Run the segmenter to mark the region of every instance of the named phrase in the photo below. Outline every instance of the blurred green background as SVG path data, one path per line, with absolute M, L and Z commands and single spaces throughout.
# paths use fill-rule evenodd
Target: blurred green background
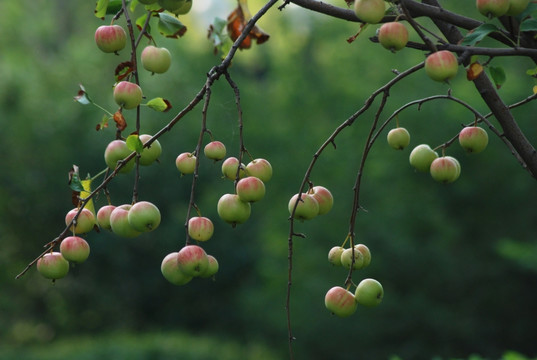
M 357 32 L 358 25 L 311 13 L 291 5 L 281 12 L 274 7 L 258 25 L 272 36 L 267 43 L 238 53 L 229 72 L 241 90 L 246 147 L 254 157 L 266 157 L 275 169 L 264 200 L 253 205 L 250 221 L 233 229 L 218 218 L 215 205 L 220 195 L 234 191 L 232 183 L 221 178 L 219 165 L 203 160 L 195 199 L 203 214 L 213 219 L 216 229 L 214 237 L 202 246 L 219 260 L 220 268 L 215 281 L 200 278 L 181 288 L 170 284 L 159 274 L 162 257 L 182 247 L 191 176 L 180 177 L 173 162 L 180 152 L 195 150 L 202 112 L 199 106 L 160 140 L 164 150 L 159 164 L 141 169 L 140 199 L 154 202 L 164 215 L 159 229 L 134 239 L 122 239 L 105 232 L 87 234 L 92 253 L 86 263 L 73 267 L 67 277 L 53 284 L 40 276 L 34 267 L 19 280 L 14 277 L 42 251 L 42 246 L 64 230 L 64 216 L 72 207 L 66 173 L 76 163 L 83 174 L 96 174 L 104 168 L 103 147 L 116 136 L 113 126 L 101 132 L 94 131 L 103 114 L 99 109 L 72 101 L 82 83 L 94 101 L 110 110 L 116 109 L 111 96 L 114 66 L 128 58 L 126 50 L 119 57 L 99 52 L 92 39 L 95 28 L 105 23 L 93 16 L 94 1 L 1 1 L 0 7 L 0 122 L 2 130 L 2 168 L 0 175 L 0 359 L 288 359 L 285 303 L 288 271 L 287 256 L 289 227 L 287 201 L 297 191 L 313 154 L 338 125 L 363 105 L 369 94 L 394 76 L 391 69 L 404 70 L 425 58 L 422 53 L 406 49 L 394 55 L 368 40 L 376 30 L 372 25 L 350 45 L 345 40 Z M 291 313 L 295 359 L 520 359 L 537 356 L 537 193 L 534 180 L 525 172 L 498 138 L 491 136 L 488 150 L 478 155 L 465 155 L 456 144 L 446 151 L 460 160 L 463 174 L 455 184 L 443 185 L 409 168 L 409 149 L 394 152 L 380 137 L 365 167 L 361 204 L 367 211 L 357 215 L 357 240 L 367 245 L 374 255 L 371 266 L 354 274 L 354 282 L 372 276 L 384 285 L 385 299 L 378 308 L 360 308 L 351 318 L 335 318 L 324 307 L 324 293 L 333 286 L 343 284 L 347 271 L 329 266 L 326 257 L 330 247 L 341 244 L 347 235 L 354 181 L 374 108 L 345 130 L 319 160 L 311 176 L 315 184 L 330 188 L 335 198 L 334 210 L 325 216 L 295 226 L 308 237 L 295 239 Z M 215 16 L 226 18 L 236 1 L 197 0 L 193 11 L 180 19 L 190 28 L 180 41 L 155 36 L 158 45 L 169 48 L 175 61 L 166 75 L 140 74 L 145 96 L 169 98 L 175 108 L 164 114 L 142 109 L 142 131 L 154 134 L 188 103 L 204 84 L 207 71 L 218 62 L 206 33 Z M 436 102 L 402 112 L 398 121 L 412 133 L 411 147 L 425 142 L 435 146 L 449 139 L 473 117 L 454 103 Z M 213 86 L 207 124 L 215 137 L 226 144 L 230 156 L 238 156 L 239 134 L 233 91 L 222 79 Z M 448 91 L 448 85 L 431 82 L 422 71 L 392 89 L 383 119 L 408 101 Z M 494 65 L 503 65 L 509 78 L 499 93 L 508 104 L 529 96 L 534 83 L 524 72 L 535 65 L 524 59 L 494 59 Z M 484 113 L 488 112 L 462 71 L 452 83 L 453 93 Z M 114 204 L 131 202 L 133 173 L 117 177 L 109 187 Z M 534 120 L 535 102 L 513 112 L 535 145 L 537 138 Z M 480 17 L 471 4 L 459 4 L 466 16 Z M 134 113 L 125 112 L 130 125 L 125 134 L 133 130 Z M 252 12 L 263 2 L 250 0 Z M 106 204 L 104 196 L 98 197 L 96 207 Z

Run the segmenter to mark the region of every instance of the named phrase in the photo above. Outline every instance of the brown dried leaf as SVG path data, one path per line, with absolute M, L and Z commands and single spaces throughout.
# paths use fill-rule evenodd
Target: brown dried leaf
M 119 110 L 114 113 L 113 118 L 116 124 L 117 129 L 121 132 L 122 131 L 127 127 L 127 124 L 125 119 L 120 110 Z
M 130 61 L 126 61 L 121 63 L 116 67 L 115 72 L 116 81 L 120 81 L 124 79 L 134 70 L 132 65 L 133 65 Z
M 240 3 L 227 17 L 228 22 L 227 27 L 228 33 L 233 42 L 240 36 L 245 27 L 249 20 L 246 18 L 243 10 Z M 252 38 L 255 40 L 257 44 L 261 44 L 265 42 L 269 39 L 270 35 L 265 32 L 260 28 L 255 24 L 249 33 L 244 39 L 239 46 L 239 49 L 247 49 L 251 47 Z
M 477 62 L 474 62 L 468 67 L 467 72 L 467 80 L 471 81 L 476 79 L 483 71 L 484 70 L 482 65 Z

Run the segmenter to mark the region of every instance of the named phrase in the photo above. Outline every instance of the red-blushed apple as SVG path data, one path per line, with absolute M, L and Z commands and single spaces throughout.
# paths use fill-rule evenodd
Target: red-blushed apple
M 154 140 L 149 147 L 144 147 L 143 151 L 141 152 L 139 160 L 139 164 L 144 166 L 148 166 L 155 162 L 160 156 L 162 152 L 162 148 L 160 143 L 158 140 Z M 139 136 L 140 141 L 145 145 L 153 136 L 147 134 L 143 134 Z
M 488 143 L 488 135 L 486 131 L 482 128 L 477 126 L 469 126 L 462 129 L 460 133 L 458 138 L 460 146 L 465 150 L 470 153 L 478 153 L 483 151 L 487 147 Z
M 217 260 L 214 256 L 211 255 L 207 255 L 208 261 L 208 266 L 204 273 L 202 273 L 198 276 L 201 278 L 207 278 L 212 277 L 218 272 L 219 268 L 219 264 Z
M 50 252 L 52 253 L 47 253 L 43 256 L 37 261 L 37 269 L 40 274 L 44 277 L 48 279 L 56 280 L 64 277 L 68 274 L 69 270 L 69 262 L 65 259 L 63 257 L 60 252 Z
M 507 13 L 509 9 L 509 0 L 476 0 L 476 6 L 478 11 L 482 14 L 488 17 L 499 17 Z
M 151 72 L 161 74 L 166 72 L 170 68 L 171 62 L 171 55 L 168 49 L 162 47 L 158 47 L 151 45 L 147 45 L 143 50 L 140 57 L 141 59 L 142 65 L 146 70 Z
M 236 192 L 239 197 L 241 201 L 248 202 L 256 202 L 262 200 L 265 195 L 265 186 L 262 180 L 256 177 L 252 176 L 248 176 L 239 180 L 236 186 Z
M 142 233 L 133 228 L 130 224 L 128 219 L 129 211 L 132 205 L 128 204 L 124 204 L 116 207 L 110 214 L 110 222 L 111 228 L 113 233 L 121 237 L 129 238 L 133 238 L 138 236 Z
M 390 147 L 397 150 L 402 150 L 408 146 L 410 142 L 410 135 L 407 129 L 400 127 L 392 129 L 388 132 L 387 137 L 387 141 Z
M 362 268 L 368 267 L 371 262 L 371 253 L 369 249 L 366 245 L 362 244 L 358 244 L 354 246 L 355 250 L 361 252 L 363 256 L 363 263 Z
M 234 226 L 238 224 L 244 223 L 250 216 L 251 212 L 251 207 L 250 203 L 240 200 L 239 196 L 235 194 L 224 194 L 219 200 L 217 206 L 217 211 L 220 218 L 226 222 Z
M 530 0 L 509 0 L 509 8 L 505 14 L 505 15 L 512 16 L 516 16 L 522 13 L 528 7 L 529 3 Z
M 341 254 L 341 262 L 342 266 L 348 269 L 352 267 L 355 271 L 364 267 L 364 257 L 361 251 L 351 248 L 346 248 Z M 354 254 L 354 260 L 352 259 Z
M 400 22 L 390 22 L 382 24 L 378 32 L 378 39 L 380 44 L 385 48 L 393 52 L 399 51 L 405 47 L 408 41 L 408 31 L 404 24 Z
M 458 179 L 461 173 L 461 166 L 459 161 L 455 158 L 451 156 L 445 156 L 445 158 L 450 159 L 455 163 L 457 171 L 455 175 L 455 179 Z
M 102 228 L 111 231 L 110 219 L 110 215 L 112 212 L 116 207 L 113 205 L 106 205 L 101 207 L 98 211 L 96 216 L 98 225 Z
M 133 109 L 137 107 L 142 102 L 143 96 L 142 90 L 139 85 L 128 81 L 121 81 L 116 84 L 113 91 L 113 95 L 114 101 L 125 109 Z
M 224 144 L 222 142 L 218 141 L 210 141 L 204 148 L 204 155 L 208 158 L 217 161 L 224 159 L 226 155 L 226 148 Z
M 384 295 L 384 291 L 382 285 L 375 279 L 368 278 L 361 281 L 358 285 L 355 292 L 355 297 L 358 304 L 369 307 L 373 307 L 379 305 L 382 300 Z
M 308 192 L 308 194 L 314 197 L 317 201 L 319 205 L 319 210 L 318 215 L 323 215 L 327 213 L 332 209 L 334 201 L 333 196 L 329 190 L 325 187 L 321 186 L 313 186 Z
M 204 273 L 207 269 L 209 265 L 208 257 L 204 249 L 199 246 L 195 245 L 187 245 L 178 251 L 177 258 L 178 269 L 186 275 L 195 277 L 199 276 Z
M 451 183 L 458 179 L 460 172 L 460 164 L 453 159 L 455 158 L 443 156 L 436 159 L 431 163 L 430 170 L 431 175 L 434 180 L 443 183 Z
M 114 53 L 121 50 L 125 47 L 127 38 L 125 30 L 121 26 L 117 25 L 102 25 L 97 28 L 95 34 L 95 41 L 97 45 L 100 50 L 106 53 Z
M 339 246 L 334 246 L 329 250 L 328 257 L 328 261 L 335 266 L 342 266 L 341 259 L 341 255 L 344 250 L 345 250 L 343 247 Z
M 366 23 L 375 24 L 380 22 L 384 16 L 386 10 L 386 6 L 384 0 L 354 0 L 354 11 L 357 17 L 362 21 Z
M 425 144 L 422 144 L 415 147 L 410 154 L 409 159 L 410 165 L 420 172 L 429 172 L 431 163 L 439 156 L 435 151 L 431 149 L 429 145 Z
M 210 219 L 206 217 L 196 216 L 198 217 L 193 217 L 189 219 L 188 224 L 188 233 L 191 238 L 198 241 L 205 241 L 209 240 L 212 236 L 214 232 L 214 225 Z
M 157 206 L 150 202 L 146 201 L 139 201 L 132 205 L 128 212 L 128 221 L 131 227 L 140 232 L 149 232 L 154 230 L 160 225 L 161 219 L 161 215 L 159 210 Z
M 250 176 L 255 176 L 261 180 L 265 183 L 269 181 L 272 178 L 273 172 L 271 164 L 265 159 L 261 158 L 257 158 L 249 162 L 246 166 L 246 173 Z
M 90 232 L 94 227 L 96 223 L 95 215 L 87 208 L 83 208 L 80 213 L 76 220 L 76 224 L 70 225 L 70 230 L 75 234 L 82 234 Z M 65 218 L 65 222 L 66 226 L 69 225 L 75 216 L 79 212 L 79 208 L 74 208 L 67 213 Z
M 177 168 L 182 175 L 193 174 L 195 171 L 197 158 L 196 157 L 193 153 L 185 152 L 178 155 L 175 162 Z
M 452 52 L 446 50 L 442 50 L 433 53 L 428 56 L 425 61 L 425 71 L 428 76 L 432 79 L 436 81 L 443 82 L 447 81 L 455 77 L 458 71 L 458 61 L 456 57 Z
M 328 310 L 332 313 L 339 317 L 347 317 L 355 313 L 357 307 L 357 303 L 354 294 L 344 288 L 339 286 L 335 286 L 328 291 L 325 296 L 325 305 Z
M 104 153 L 104 158 L 105 162 L 110 169 L 113 170 L 116 168 L 118 161 L 124 160 L 128 156 L 133 152 L 127 146 L 125 141 L 121 140 L 112 140 L 107 146 Z M 121 173 L 127 173 L 131 171 L 134 167 L 135 163 L 135 159 L 133 158 L 126 163 L 119 171 Z
M 222 163 L 222 167 L 221 169 L 223 174 L 225 178 L 235 181 L 237 174 L 237 173 L 239 166 L 239 161 L 237 158 L 233 157 L 229 157 Z M 244 164 L 240 164 L 239 177 L 239 179 L 245 177 L 246 175 L 245 168 Z
M 90 248 L 88 243 L 83 238 L 76 236 L 70 236 L 63 239 L 60 244 L 60 251 L 64 259 L 76 263 L 81 263 L 85 261 L 89 256 L 90 252 Z
M 301 221 L 313 219 L 315 217 L 319 214 L 319 204 L 313 196 L 306 193 L 302 193 L 299 200 L 299 193 L 292 196 L 288 204 L 288 209 L 291 216 L 292 214 L 294 218 Z M 293 213 L 296 204 L 296 209 L 293 215 Z
M 165 256 L 161 264 L 161 272 L 165 279 L 171 283 L 175 285 L 184 285 L 191 281 L 193 277 L 185 274 L 179 269 L 179 265 L 177 259 L 178 252 L 173 252 Z

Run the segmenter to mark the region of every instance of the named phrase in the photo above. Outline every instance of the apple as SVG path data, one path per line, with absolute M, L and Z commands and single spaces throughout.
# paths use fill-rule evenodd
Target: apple
M 355 271 L 364 267 L 364 257 L 361 251 L 351 248 L 346 248 L 341 254 L 341 262 L 342 266 L 348 269 L 352 267 Z M 354 256 L 354 262 L 353 259 L 353 254 Z
M 409 145 L 410 141 L 410 136 L 409 131 L 402 127 L 399 127 L 392 129 L 388 132 L 387 137 L 388 145 L 397 150 L 402 150 Z
M 212 236 L 214 232 L 214 226 L 212 222 L 209 218 L 199 216 L 197 217 L 193 217 L 189 219 L 188 224 L 188 233 L 191 238 L 198 241 L 205 241 L 209 240 Z
M 127 81 L 121 81 L 116 84 L 113 91 L 113 95 L 114 101 L 125 109 L 133 109 L 140 105 L 143 98 L 143 94 L 140 86 L 134 83 Z
M 358 285 L 355 292 L 355 297 L 358 304 L 363 305 L 369 307 L 373 307 L 378 305 L 382 301 L 384 293 L 382 285 L 375 279 L 368 278 L 361 281 Z
M 452 52 L 446 50 L 442 50 L 433 53 L 426 58 L 425 63 L 425 71 L 428 76 L 435 81 L 444 82 L 454 78 L 458 71 L 458 61 L 456 57 Z
M 354 5 L 354 11 L 357 17 L 362 21 L 366 23 L 375 24 L 380 22 L 383 18 L 386 10 L 386 6 L 384 0 L 355 0 Z
M 90 248 L 88 243 L 82 238 L 77 236 L 70 236 L 63 239 L 60 244 L 60 251 L 64 259 L 76 263 L 81 263 L 85 261 L 89 256 L 90 252 Z
M 149 147 L 144 147 L 144 148 L 140 155 L 139 162 L 140 165 L 146 166 L 150 165 L 157 160 L 160 156 L 162 152 L 162 148 L 160 143 L 158 140 L 154 140 Z M 147 134 L 143 134 L 139 136 L 140 141 L 145 145 L 153 136 Z
M 179 265 L 177 259 L 178 252 L 173 252 L 167 255 L 166 255 L 161 264 L 161 272 L 165 279 L 171 283 L 175 285 L 182 285 L 186 284 L 191 281 L 193 277 L 185 274 L 179 269 Z
M 323 215 L 327 213 L 332 209 L 334 200 L 332 195 L 330 191 L 326 187 L 320 186 L 313 186 L 307 193 L 312 196 L 318 201 L 319 207 L 318 215 Z
M 529 0 L 509 0 L 509 7 L 505 15 L 514 16 L 521 14 L 527 7 L 529 3 Z
M 159 5 L 163 8 L 168 11 L 173 12 L 180 10 L 185 4 L 187 0 L 157 0 L 158 4 Z
M 262 200 L 265 194 L 265 186 L 262 180 L 253 176 L 249 176 L 244 178 L 240 179 L 236 186 L 236 192 L 239 197 L 241 201 L 248 202 L 256 202 Z
M 262 158 L 258 158 L 253 160 L 246 165 L 246 173 L 250 176 L 254 176 L 258 178 L 264 182 L 264 183 L 268 182 L 271 178 L 273 173 L 271 164 L 267 160 Z
M 121 237 L 129 238 L 133 238 L 138 236 L 142 233 L 135 229 L 131 226 L 128 219 L 129 211 L 132 206 L 129 204 L 125 204 L 116 207 L 110 214 L 110 225 L 113 233 Z
M 171 55 L 168 49 L 161 47 L 156 47 L 152 45 L 148 45 L 142 50 L 140 58 L 141 58 L 142 66 L 148 71 L 159 74 L 164 73 L 170 68 L 171 62 Z
M 97 222 L 100 227 L 107 230 L 111 231 L 110 219 L 110 215 L 112 212 L 116 207 L 113 205 L 105 205 L 98 210 L 96 218 L 97 218 Z
M 439 182 L 445 183 L 449 183 L 453 182 L 459 178 L 461 170 L 460 163 L 454 158 L 449 156 L 446 156 L 435 159 L 431 165 L 430 169 L 430 173 L 433 179 Z
M 233 225 L 244 223 L 250 216 L 251 211 L 251 207 L 250 203 L 240 200 L 239 196 L 235 194 L 224 194 L 219 200 L 217 206 L 217 210 L 218 214 L 222 220 Z
M 438 154 L 430 148 L 430 146 L 426 144 L 422 144 L 415 147 L 412 151 L 409 158 L 410 165 L 414 167 L 417 170 L 421 172 L 429 172 L 431 163 L 437 158 L 438 158 Z
M 239 166 L 239 161 L 237 158 L 233 157 L 228 157 L 222 164 L 222 174 L 227 178 L 234 181 L 236 180 L 237 173 Z M 246 175 L 245 168 L 244 164 L 240 164 L 239 179 L 245 177 Z
M 325 296 L 325 305 L 328 310 L 334 314 L 339 317 L 347 317 L 351 315 L 356 311 L 357 307 L 357 303 L 354 294 L 344 288 L 339 286 L 335 286 L 328 291 Z
M 456 181 L 460 174 L 460 163 L 458 166 L 458 162 L 454 161 L 454 158 L 446 157 L 440 157 L 433 161 L 430 167 L 430 173 L 433 179 L 439 182 L 446 183 L 450 183 Z
M 48 279 L 59 279 L 65 277 L 69 271 L 69 262 L 64 258 L 60 252 L 50 252 L 41 257 L 37 262 L 37 269 L 40 274 L 44 277 Z
M 330 250 L 328 254 L 328 261 L 335 266 L 340 266 L 342 265 L 341 260 L 341 255 L 344 250 L 345 250 L 343 247 L 339 246 L 335 246 L 330 249 Z
M 464 128 L 463 128 L 459 134 L 459 143 L 464 150 L 471 153 L 478 153 L 483 151 L 487 147 L 488 143 L 488 134 L 483 128 L 475 126 L 469 126 Z
M 114 170 L 116 167 L 118 162 L 124 159 L 129 156 L 133 152 L 127 146 L 125 141 L 121 140 L 114 140 L 107 145 L 104 154 L 104 159 L 109 169 Z M 119 173 L 128 173 L 134 168 L 135 162 L 134 158 L 126 163 L 119 171 Z
M 117 25 L 102 25 L 97 28 L 95 34 L 95 41 L 97 45 L 100 50 L 106 53 L 114 53 L 121 50 L 125 47 L 127 38 L 125 30 L 121 26 Z
M 191 9 L 193 4 L 193 0 L 185 0 L 184 4 L 181 7 L 175 11 L 173 12 L 177 15 L 185 14 L 189 13 Z
M 507 13 L 510 7 L 509 0 L 476 0 L 476 6 L 478 11 L 482 14 L 488 17 L 499 17 Z
M 313 196 L 306 193 L 301 193 L 300 200 L 299 199 L 299 193 L 292 196 L 288 204 L 288 209 L 290 214 L 293 214 L 293 209 L 295 209 L 295 203 L 296 205 L 296 209 L 294 213 L 294 218 L 303 221 L 312 219 L 319 214 L 319 204 L 317 200 Z
M 362 268 L 368 267 L 371 262 L 371 253 L 369 249 L 366 245 L 362 244 L 358 244 L 354 246 L 355 250 L 356 251 L 360 251 L 363 256 L 363 263 Z
M 132 228 L 139 232 L 149 232 L 155 230 L 159 225 L 161 221 L 161 215 L 159 209 L 153 203 L 146 201 L 140 201 L 131 206 L 128 212 L 128 222 Z
M 224 144 L 222 142 L 218 141 L 210 141 L 204 148 L 204 153 L 207 158 L 217 161 L 224 159 L 226 155 L 226 148 Z
M 176 258 L 179 270 L 188 276 L 192 276 L 194 277 L 199 276 L 204 273 L 207 269 L 209 265 L 208 257 L 204 249 L 199 246 L 195 245 L 188 245 L 179 250 Z
M 96 223 L 95 214 L 94 216 L 93 212 L 86 208 L 83 208 L 77 218 L 75 223 L 70 226 L 70 230 L 75 234 L 82 234 L 87 233 L 93 229 Z M 74 208 L 67 213 L 65 218 L 65 222 L 66 226 L 70 224 L 75 216 L 79 212 L 79 208 Z
M 403 49 L 406 45 L 408 41 L 408 31 L 404 24 L 400 22 L 389 22 L 383 24 L 380 28 L 378 32 L 378 39 L 380 44 L 385 48 L 393 52 Z
M 178 170 L 184 175 L 188 174 L 192 174 L 195 172 L 196 164 L 196 160 L 197 160 L 196 156 L 192 153 L 185 152 L 177 156 L 175 163 Z
M 201 273 L 199 276 L 201 278 L 208 278 L 213 276 L 217 273 L 219 269 L 219 265 L 217 260 L 214 256 L 210 255 L 207 255 L 208 261 L 208 266 L 205 272 Z

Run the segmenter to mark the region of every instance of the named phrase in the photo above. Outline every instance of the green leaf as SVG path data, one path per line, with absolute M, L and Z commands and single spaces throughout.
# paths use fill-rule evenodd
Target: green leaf
M 165 13 L 159 13 L 158 15 L 159 19 L 158 28 L 161 34 L 167 37 L 172 38 L 177 38 L 183 36 L 186 31 L 187 31 L 187 27 L 180 22 L 177 18 L 169 14 Z
M 537 74 L 537 68 L 533 68 L 535 69 L 528 69 L 526 72 L 527 75 L 532 76 L 536 76 Z
M 95 11 L 95 16 L 99 18 L 104 19 L 108 6 L 109 0 L 98 0 L 96 6 L 94 13 Z
M 136 151 L 137 153 L 141 153 L 143 150 L 143 144 L 138 135 L 136 134 L 132 134 L 127 137 L 126 142 L 127 148 L 132 151 Z
M 520 24 L 520 28 L 519 28 L 521 32 L 536 31 L 537 31 L 537 19 L 536 19 L 531 18 L 524 21 Z
M 214 46 L 214 53 L 222 58 L 224 58 L 232 47 L 233 43 L 232 41 L 226 32 L 227 20 L 216 17 L 214 20 L 213 24 L 210 25 L 209 29 L 209 33 L 208 37 L 212 42 Z
M 156 111 L 163 112 L 165 112 L 172 108 L 172 107 L 169 101 L 160 97 L 156 97 L 158 98 L 154 98 L 147 102 L 147 106 Z
M 137 18 L 135 22 L 136 25 L 139 30 L 141 30 L 146 22 L 147 20 L 147 14 L 143 14 L 143 15 Z M 149 32 L 150 34 L 150 25 L 148 24 L 146 29 L 148 34 Z
M 109 15 L 114 15 L 118 13 L 121 10 L 122 6 L 122 1 L 120 0 L 110 0 L 108 6 L 106 10 L 106 14 Z
M 501 67 L 491 67 L 493 66 L 489 67 L 489 71 L 494 82 L 498 90 L 505 82 L 506 80 L 506 75 L 504 69 Z
M 78 172 L 72 172 L 70 178 L 69 187 L 74 191 L 80 192 L 85 190 L 81 182 Z
M 467 34 L 462 40 L 461 45 L 467 45 L 472 46 L 479 42 L 488 35 L 493 32 L 501 30 L 496 26 L 490 23 L 486 23 L 474 29 Z

